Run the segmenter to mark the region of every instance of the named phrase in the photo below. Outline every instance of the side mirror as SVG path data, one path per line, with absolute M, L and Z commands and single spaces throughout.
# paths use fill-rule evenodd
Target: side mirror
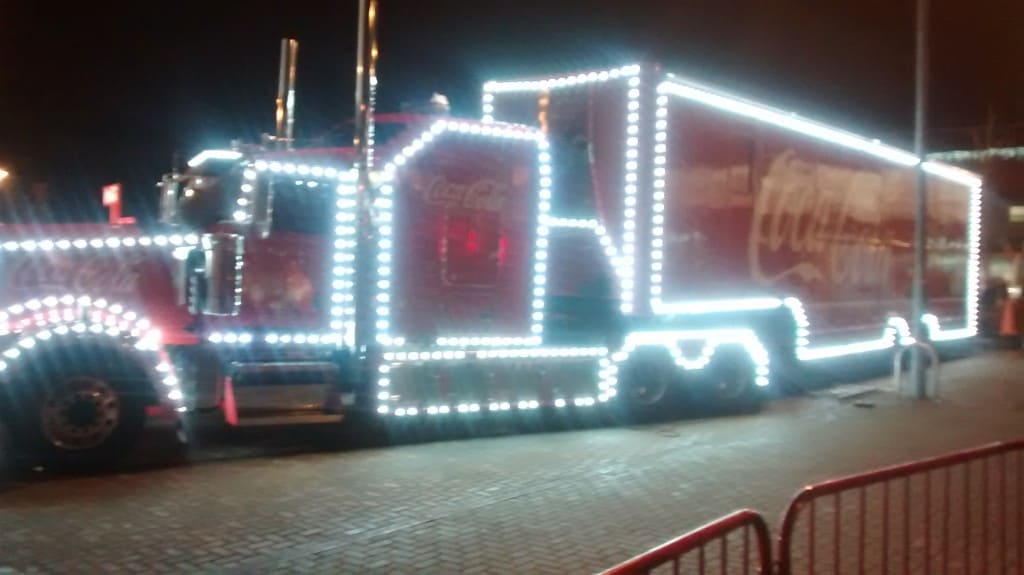
M 273 182 L 269 177 L 263 177 L 256 180 L 253 200 L 252 213 L 252 222 L 253 230 L 258 237 L 265 238 L 269 236 L 271 230 L 273 215 L 273 197 L 274 193 Z
M 239 313 L 242 301 L 242 273 L 244 249 L 244 239 L 241 235 L 221 232 L 203 235 L 202 241 L 205 263 L 204 291 L 200 307 L 203 314 L 218 316 L 233 316 Z

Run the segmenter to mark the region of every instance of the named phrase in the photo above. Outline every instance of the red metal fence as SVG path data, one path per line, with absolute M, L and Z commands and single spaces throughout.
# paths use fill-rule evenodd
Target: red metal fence
M 739 511 L 649 551 L 606 572 L 616 575 L 662 572 L 681 573 L 775 573 L 779 575 L 826 573 L 1004 574 L 1024 572 L 1024 440 L 994 444 L 829 481 L 806 487 L 794 497 L 783 517 L 779 532 L 777 565 L 771 565 L 768 529 L 762 517 L 751 510 Z M 742 530 L 742 538 L 737 547 L 734 535 Z
M 1024 441 L 995 444 L 830 481 L 804 488 L 792 501 L 783 518 L 779 534 L 778 575 L 825 573 L 1018 573 L 1022 566 L 1024 495 Z
M 749 510 L 741 510 L 690 532 L 606 571 L 603 575 L 637 575 L 653 573 L 670 573 L 677 575 L 684 573 L 704 574 L 709 573 L 754 573 L 771 574 L 771 546 L 768 526 L 760 514 Z

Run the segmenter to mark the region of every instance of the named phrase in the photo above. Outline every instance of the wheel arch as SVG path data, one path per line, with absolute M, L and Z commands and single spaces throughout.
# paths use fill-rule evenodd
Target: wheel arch
M 112 353 L 123 362 L 117 367 L 142 380 L 154 403 L 175 412 L 183 411 L 183 398 L 179 381 L 162 343 L 160 333 L 147 318 L 128 310 L 124 305 L 93 297 L 64 295 L 36 298 L 10 306 L 0 313 L 0 388 L 16 384 L 34 371 L 38 373 L 40 357 L 52 356 L 75 359 L 74 350 L 103 350 L 108 356 Z

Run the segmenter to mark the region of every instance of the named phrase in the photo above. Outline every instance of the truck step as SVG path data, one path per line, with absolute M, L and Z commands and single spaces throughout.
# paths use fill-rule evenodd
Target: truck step
M 230 370 L 231 376 L 237 386 L 255 387 L 260 386 L 296 385 L 315 385 L 327 383 L 336 383 L 340 375 L 338 367 L 335 363 L 321 362 L 262 362 L 260 363 L 233 363 Z
M 290 425 L 308 425 L 337 423 L 343 421 L 344 417 L 339 413 L 335 414 L 305 411 L 296 411 L 294 412 L 282 412 L 240 413 L 235 427 L 285 426 Z
M 341 412 L 343 399 L 338 392 L 339 370 L 336 364 L 317 362 L 278 362 L 274 363 L 240 363 L 232 364 L 229 377 L 225 379 L 222 404 L 225 419 L 230 425 L 239 427 L 335 423 L 343 419 Z

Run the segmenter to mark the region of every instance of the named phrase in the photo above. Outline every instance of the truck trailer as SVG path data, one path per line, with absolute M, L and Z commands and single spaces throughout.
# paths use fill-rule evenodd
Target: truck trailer
M 152 231 L 128 224 L 1 226 L 0 417 L 18 447 L 64 459 L 110 458 L 123 453 L 149 422 L 182 423 L 206 413 L 231 426 L 340 422 L 350 415 L 407 421 L 617 408 L 639 416 L 666 408 L 683 389 L 692 399 L 735 407 L 753 406 L 780 375 L 797 376 L 806 364 L 845 356 L 890 354 L 914 343 L 909 322 L 921 321 L 930 342 L 971 338 L 977 332 L 981 179 L 971 173 L 644 65 L 550 77 L 485 83 L 480 120 L 409 114 L 377 116 L 369 194 L 361 195 L 353 148 L 280 149 L 255 146 L 203 151 L 160 183 L 161 224 Z M 927 271 L 928 314 L 910 317 L 914 181 L 918 168 L 928 174 Z

